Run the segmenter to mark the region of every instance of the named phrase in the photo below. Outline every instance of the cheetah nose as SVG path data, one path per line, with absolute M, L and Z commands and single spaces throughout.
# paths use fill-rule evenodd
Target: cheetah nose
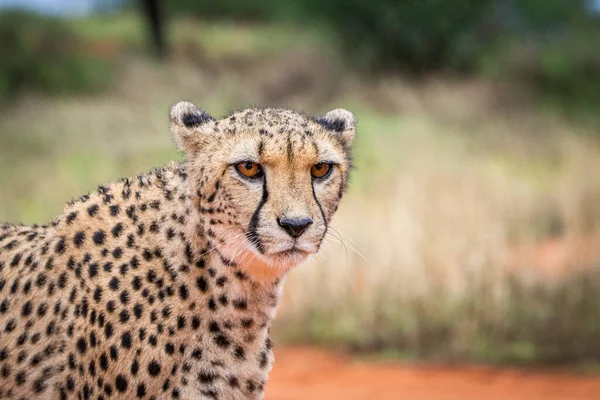
M 291 237 L 296 238 L 300 237 L 313 222 L 311 218 L 288 218 L 284 217 L 282 218 L 278 218 L 278 223 Z

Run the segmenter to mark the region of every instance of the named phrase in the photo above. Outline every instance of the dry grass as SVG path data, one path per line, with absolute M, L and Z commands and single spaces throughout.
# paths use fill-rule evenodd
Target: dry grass
M 123 58 L 120 78 L 110 92 L 94 98 L 25 98 L 0 112 L 0 220 L 29 223 L 44 222 L 60 212 L 63 203 L 101 183 L 146 170 L 178 157 L 168 131 L 167 108 L 180 99 L 190 99 L 216 115 L 235 107 L 268 104 L 298 107 L 317 114 L 339 105 L 354 110 L 359 120 L 354 180 L 322 252 L 309 263 L 292 272 L 287 281 L 284 300 L 274 331 L 281 341 L 318 342 L 365 350 L 392 350 L 400 356 L 493 361 L 579 361 L 600 358 L 600 254 L 596 251 L 600 234 L 600 144 L 582 128 L 532 110 L 524 98 L 481 82 L 454 82 L 446 80 L 413 85 L 389 76 L 377 82 L 364 82 L 346 71 L 328 51 L 293 47 L 297 35 L 278 28 L 277 48 L 252 59 L 248 48 L 211 50 L 183 39 L 169 63 L 161 65 L 136 55 Z M 219 38 L 235 37 L 240 31 L 227 26 L 199 27 Z M 262 49 L 271 29 L 245 40 Z M 101 39 L 108 35 L 92 24 L 87 34 Z M 131 25 L 121 24 L 118 29 L 139 40 Z M 189 35 L 189 21 L 176 35 Z M 242 35 L 252 35 L 252 29 L 244 28 Z

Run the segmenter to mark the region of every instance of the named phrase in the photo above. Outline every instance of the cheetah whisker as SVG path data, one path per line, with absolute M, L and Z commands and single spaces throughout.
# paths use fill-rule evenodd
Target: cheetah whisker
M 344 240 L 328 232 L 327 234 L 329 238 L 335 239 L 337 243 L 341 244 L 345 249 L 349 249 L 363 259 L 365 262 L 370 263 L 370 261 L 358 250 L 352 246 L 347 244 Z

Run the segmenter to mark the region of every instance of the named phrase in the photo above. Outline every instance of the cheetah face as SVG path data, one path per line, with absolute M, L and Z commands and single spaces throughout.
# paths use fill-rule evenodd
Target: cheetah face
M 252 109 L 240 111 L 218 121 L 188 102 L 180 102 L 171 109 L 171 129 L 179 146 L 186 154 L 192 195 L 209 239 L 224 257 L 236 263 L 257 265 L 264 270 L 285 270 L 305 260 L 308 255 L 317 252 L 325 236 L 331 219 L 347 186 L 351 145 L 355 132 L 355 118 L 350 112 L 340 109 L 329 112 L 323 117 L 313 119 L 289 110 L 277 109 Z

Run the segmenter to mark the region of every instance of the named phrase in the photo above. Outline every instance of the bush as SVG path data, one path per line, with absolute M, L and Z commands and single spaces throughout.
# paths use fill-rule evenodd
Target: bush
M 408 72 L 414 75 L 423 75 L 440 71 L 454 73 L 491 75 L 526 86 L 546 100 L 576 108 L 600 101 L 600 57 L 596 49 L 600 32 L 597 14 L 590 12 L 588 0 L 576 0 L 569 2 L 562 0 L 420 0 L 410 1 L 388 0 L 293 0 L 282 2 L 271 0 L 258 0 L 251 2 L 236 0 L 223 2 L 183 0 L 169 3 L 170 12 L 183 12 L 207 19 L 222 18 L 241 20 L 276 20 L 293 21 L 302 25 L 320 25 L 330 31 L 337 39 L 344 55 L 351 64 L 372 71 L 388 70 Z
M 10 11 L 0 14 L 0 86 L 0 101 L 8 99 L 24 90 L 29 89 L 58 94 L 96 91 L 106 86 L 112 77 L 108 61 L 88 53 L 85 44 L 81 41 L 58 20 L 51 19 L 20 11 Z
M 303 4 L 305 14 L 331 27 L 341 42 L 345 53 L 358 65 L 374 68 L 398 69 L 415 72 L 451 69 L 458 70 L 470 69 L 477 52 L 483 45 L 482 38 L 475 37 L 490 1 L 484 0 L 457 0 L 453 1 L 435 0 L 404 1 L 388 0 L 371 1 L 367 0 L 336 0 L 325 2 L 314 0 L 306 0 Z
M 175 13 L 192 14 L 200 18 L 209 19 L 233 19 L 251 21 L 262 21 L 272 19 L 281 6 L 276 0 L 261 0 L 249 1 L 239 0 L 223 1 L 201 0 L 180 0 L 173 2 L 167 2 L 166 5 L 168 12 Z

